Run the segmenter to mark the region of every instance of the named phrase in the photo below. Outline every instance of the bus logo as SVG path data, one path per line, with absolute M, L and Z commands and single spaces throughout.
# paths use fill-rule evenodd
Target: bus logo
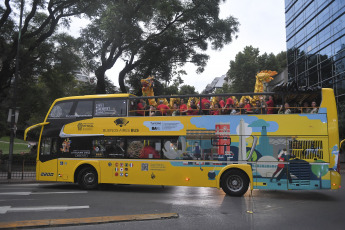
M 126 126 L 129 122 L 129 121 L 123 118 L 119 118 L 115 120 L 114 123 L 118 126 L 123 127 L 121 126 Z

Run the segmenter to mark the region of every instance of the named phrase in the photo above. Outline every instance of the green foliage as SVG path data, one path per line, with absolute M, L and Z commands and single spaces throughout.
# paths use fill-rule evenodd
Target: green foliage
M 190 1 L 170 0 L 155 1 L 151 0 L 136 0 L 134 1 L 110 1 L 95 15 L 91 17 L 92 23 L 82 31 L 82 38 L 83 50 L 90 66 L 94 69 L 97 79 L 97 93 L 104 93 L 104 84 L 103 80 L 105 71 L 110 68 L 121 58 L 127 62 L 119 75 L 119 84 L 122 92 L 127 91 L 124 84 L 126 76 L 134 92 L 140 92 L 137 80 L 153 74 L 159 82 L 170 82 L 175 71 L 189 61 L 198 67 L 196 72 L 202 72 L 208 60 L 208 56 L 205 52 L 210 44 L 212 49 L 220 49 L 226 44 L 230 43 L 238 30 L 238 21 L 231 16 L 225 19 L 219 19 L 219 1 L 209 0 Z M 168 89 L 173 92 L 177 89 Z
M 185 85 L 181 86 L 181 87 L 179 91 L 179 95 L 190 95 L 199 94 L 197 93 L 199 92 L 195 91 L 195 87 L 193 86 L 188 85 Z
M 243 51 L 237 54 L 234 61 L 230 61 L 230 68 L 227 73 L 227 78 L 231 84 L 225 89 L 231 91 L 229 92 L 239 93 L 243 92 L 254 91 L 254 87 L 256 79 L 256 74 L 262 70 L 270 70 L 280 72 L 287 66 L 286 57 L 286 52 L 282 52 L 276 55 L 272 53 L 270 54 L 265 53 L 259 56 L 259 49 L 251 46 L 246 46 Z

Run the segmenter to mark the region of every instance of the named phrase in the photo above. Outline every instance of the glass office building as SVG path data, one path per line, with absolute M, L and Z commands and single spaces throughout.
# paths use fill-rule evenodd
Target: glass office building
M 339 115 L 340 137 L 345 139 L 345 0 L 285 0 L 286 31 L 287 41 L 288 77 L 289 82 L 296 81 L 299 86 L 317 86 L 334 88 Z

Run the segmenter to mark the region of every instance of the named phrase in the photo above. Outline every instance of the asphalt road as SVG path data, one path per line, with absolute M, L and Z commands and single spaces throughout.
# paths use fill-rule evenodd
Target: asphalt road
M 53 229 L 166 229 L 271 229 L 345 229 L 345 214 L 343 210 L 345 206 L 345 190 L 331 191 L 273 191 L 255 190 L 251 193 L 247 192 L 244 197 L 231 197 L 224 195 L 223 191 L 212 188 L 184 187 L 139 186 L 135 185 L 103 185 L 98 190 L 86 191 L 80 190 L 75 184 L 48 183 L 50 184 L 40 183 L 36 184 L 0 184 L 0 222 L 27 220 L 58 219 L 144 214 L 178 213 L 180 218 L 172 219 L 122 222 L 105 224 L 59 227 Z M 345 174 L 343 174 L 342 184 L 345 185 Z

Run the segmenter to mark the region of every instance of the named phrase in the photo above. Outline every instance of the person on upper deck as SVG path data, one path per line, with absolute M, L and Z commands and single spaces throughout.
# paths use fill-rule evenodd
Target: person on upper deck
M 176 116 L 180 115 L 180 109 L 179 111 L 178 106 L 175 102 L 173 105 L 173 109 L 172 116 Z
M 211 112 L 212 115 L 219 115 L 220 113 L 220 106 L 217 102 L 216 104 L 215 102 L 213 110 Z
M 250 101 L 247 97 L 245 100 L 245 106 L 244 104 L 245 112 L 246 114 L 253 113 L 252 108 L 251 110 L 252 107 L 250 103 Z
M 261 102 L 258 100 L 257 99 L 255 103 L 256 103 L 255 107 L 253 111 L 254 114 L 264 114 L 264 108 L 262 106 Z
M 144 99 L 140 99 L 138 103 L 137 104 L 137 112 L 136 110 L 137 115 L 142 116 L 146 115 L 145 114 L 145 111 L 144 111 L 146 107 L 146 101 L 145 103 Z
M 167 105 L 163 104 L 163 100 L 160 100 L 159 103 L 158 107 L 157 105 L 157 110 L 158 110 L 163 114 L 161 115 L 166 116 L 167 114 L 167 110 L 168 112 L 170 108 L 169 108 Z
M 290 108 L 289 102 L 288 104 L 287 101 L 284 105 L 284 110 L 282 105 L 281 108 L 280 106 L 278 113 L 279 114 L 291 114 L 292 112 Z
M 267 109 L 267 114 L 273 114 L 274 112 L 274 105 L 273 96 L 270 95 L 267 102 L 266 101 Z
M 312 108 L 310 112 L 311 113 L 313 114 L 318 113 L 318 109 L 319 110 L 315 101 L 314 100 L 311 104 Z
M 181 98 L 180 103 L 179 110 L 180 108 L 180 115 L 186 115 L 188 109 L 186 104 L 185 103 L 183 98 Z
M 303 107 L 301 109 L 301 113 L 310 113 L 311 111 L 311 109 L 309 107 L 309 103 L 305 101 L 303 104 Z
M 187 115 L 196 115 L 198 114 L 198 110 L 197 106 L 196 106 L 194 101 L 193 100 L 190 102 L 190 106 L 187 111 Z

